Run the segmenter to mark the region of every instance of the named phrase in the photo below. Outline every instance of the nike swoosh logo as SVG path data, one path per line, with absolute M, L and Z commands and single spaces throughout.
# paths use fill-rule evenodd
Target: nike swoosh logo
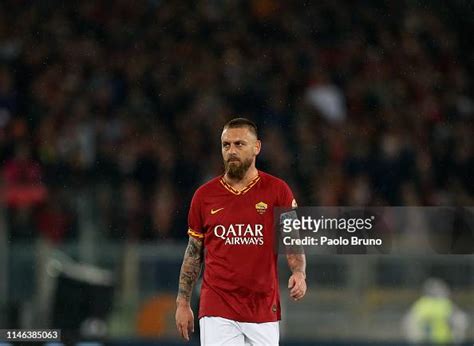
M 225 208 L 221 208 L 217 209 L 211 209 L 211 215 L 213 215 L 224 209 Z

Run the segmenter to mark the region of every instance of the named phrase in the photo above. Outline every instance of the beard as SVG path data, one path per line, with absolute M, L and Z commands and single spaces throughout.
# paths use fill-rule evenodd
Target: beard
M 240 161 L 224 161 L 225 171 L 231 179 L 242 180 L 252 163 L 252 159 L 246 159 L 248 160 Z

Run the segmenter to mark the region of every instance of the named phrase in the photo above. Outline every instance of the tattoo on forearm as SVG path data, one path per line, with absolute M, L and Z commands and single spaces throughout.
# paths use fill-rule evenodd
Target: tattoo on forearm
M 190 237 L 189 241 L 184 257 L 183 262 L 180 273 L 179 284 L 178 297 L 185 300 L 189 302 L 191 298 L 193 288 L 199 276 L 202 267 L 203 259 L 203 241 Z
M 292 273 L 301 272 L 305 275 L 306 266 L 306 262 L 305 255 L 303 254 L 287 254 L 287 259 L 289 267 Z

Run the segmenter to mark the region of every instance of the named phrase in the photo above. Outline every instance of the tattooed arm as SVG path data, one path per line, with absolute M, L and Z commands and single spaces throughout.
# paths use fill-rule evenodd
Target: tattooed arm
M 189 236 L 189 241 L 184 257 L 181 269 L 179 281 L 179 288 L 178 292 L 177 303 L 185 303 L 189 304 L 191 299 L 192 292 L 194 285 L 198 278 L 202 267 L 203 257 L 203 241 Z
M 306 280 L 305 268 L 306 270 L 306 260 L 304 254 L 287 254 L 287 259 L 289 267 L 292 273 L 289 279 L 288 286 L 290 290 L 290 295 L 294 300 L 298 300 L 304 297 L 307 288 L 305 278 Z
M 179 333 L 184 339 L 189 340 L 189 333 L 194 331 L 194 316 L 190 304 L 193 288 L 199 276 L 202 267 L 203 259 L 203 240 L 201 240 L 190 237 L 188 245 L 184 256 L 179 279 L 179 286 L 177 298 L 176 323 Z
M 305 278 L 306 261 L 305 256 L 304 254 L 287 254 L 287 259 L 288 265 L 290 269 L 293 274 L 298 272 L 302 273 Z
M 294 300 L 298 300 L 304 297 L 307 288 L 305 280 L 306 278 L 306 260 L 303 247 L 300 245 L 292 245 L 290 246 L 285 246 L 287 261 L 292 274 L 289 279 L 288 286 L 290 290 L 290 295 Z M 287 223 L 288 220 L 294 220 L 297 216 L 294 210 L 293 211 L 281 214 L 281 223 Z M 300 239 L 300 235 L 298 229 L 293 229 L 289 235 L 294 239 Z

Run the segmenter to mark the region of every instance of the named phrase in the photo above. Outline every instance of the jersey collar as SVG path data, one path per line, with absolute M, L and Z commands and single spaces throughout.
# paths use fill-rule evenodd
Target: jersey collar
M 227 183 L 224 179 L 224 175 L 220 178 L 220 182 L 223 186 L 226 189 L 233 194 L 238 195 L 242 195 L 249 191 L 260 179 L 260 174 L 258 173 L 256 177 L 249 182 L 245 188 L 241 190 L 237 190 L 235 189 Z

